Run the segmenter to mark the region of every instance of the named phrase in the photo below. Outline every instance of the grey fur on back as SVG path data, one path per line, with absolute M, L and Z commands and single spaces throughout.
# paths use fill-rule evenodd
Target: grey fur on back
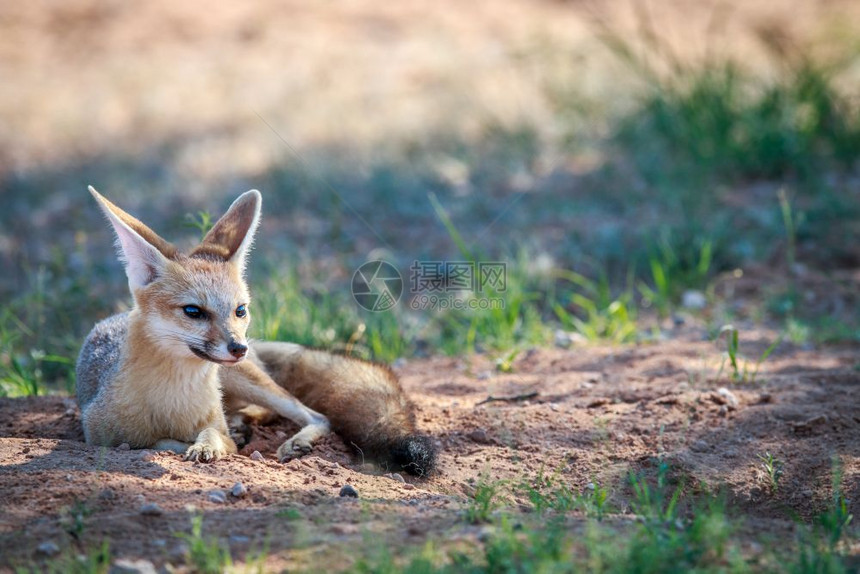
M 95 398 L 100 388 L 114 379 L 120 364 L 120 357 L 122 346 L 127 336 L 129 320 L 129 312 L 112 316 L 97 323 L 87 337 L 81 349 L 76 366 L 77 388 L 77 398 L 79 406 L 83 409 L 87 405 Z

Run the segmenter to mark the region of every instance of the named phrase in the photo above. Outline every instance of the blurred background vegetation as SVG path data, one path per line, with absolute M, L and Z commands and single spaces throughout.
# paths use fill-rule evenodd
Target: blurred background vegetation
M 196 2 L 132 4 L 75 0 L 61 3 L 5 3 L 0 12 L 0 291 L 0 395 L 74 391 L 74 359 L 82 339 L 97 320 L 128 306 L 130 300 L 109 230 L 85 189 L 91 184 L 169 239 L 188 247 L 208 214 L 219 216 L 240 192 L 257 187 L 264 194 L 264 219 L 252 258 L 253 334 L 343 350 L 387 361 L 436 353 L 491 352 L 503 359 L 529 345 L 604 341 L 623 343 L 666 337 L 681 322 L 696 323 L 711 337 L 726 323 L 769 323 L 798 346 L 857 340 L 858 198 L 860 191 L 860 5 L 846 1 L 699 3 L 474 2 L 456 6 L 412 3 L 257 3 L 214 7 Z M 362 262 L 382 258 L 397 264 L 405 276 L 413 260 L 499 260 L 509 263 L 504 310 L 415 312 L 404 302 L 387 313 L 364 313 L 350 297 L 351 275 Z

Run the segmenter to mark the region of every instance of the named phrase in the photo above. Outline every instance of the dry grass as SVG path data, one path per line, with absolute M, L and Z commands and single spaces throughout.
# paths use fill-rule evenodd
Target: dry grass
M 450 131 L 473 136 L 490 120 L 509 125 L 528 122 L 551 135 L 553 117 L 545 98 L 545 86 L 574 64 L 570 79 L 594 94 L 625 86 L 594 40 L 592 21 L 601 18 L 632 32 L 641 25 L 642 9 L 632 10 L 627 3 L 477 2 L 466 5 L 407 1 L 390 5 L 361 1 L 308 6 L 297 2 L 214 6 L 200 2 L 155 2 L 137 6 L 92 1 L 9 3 L 0 9 L 0 71 L 6 80 L 0 99 L 0 155 L 3 171 L 34 169 L 120 151 L 137 158 L 170 141 L 169 164 L 180 180 L 208 188 L 209 182 L 250 176 L 279 163 L 286 152 L 256 115 L 267 119 L 301 153 L 313 157 L 334 146 L 364 158 L 388 147 Z M 690 2 L 669 2 L 650 7 L 650 17 L 682 57 L 697 57 L 712 50 L 761 54 L 749 31 L 768 25 L 797 38 L 849 33 L 850 3 L 806 2 L 792 8 L 791 21 L 778 1 L 721 9 Z

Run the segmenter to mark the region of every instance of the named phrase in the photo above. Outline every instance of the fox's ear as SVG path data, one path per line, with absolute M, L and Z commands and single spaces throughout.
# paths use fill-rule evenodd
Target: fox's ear
M 237 266 L 240 270 L 244 270 L 246 262 L 247 254 L 253 241 L 254 234 L 259 223 L 262 199 L 259 190 L 250 190 L 235 200 L 225 215 L 220 218 L 206 235 L 200 245 L 191 252 L 191 256 L 206 254 L 218 257 Z
M 89 186 L 89 190 L 116 232 L 119 255 L 124 264 L 130 288 L 133 291 L 148 284 L 157 277 L 164 268 L 168 260 L 176 255 L 176 247 L 164 240 L 149 228 L 138 220 L 122 210 L 98 193 L 93 187 Z

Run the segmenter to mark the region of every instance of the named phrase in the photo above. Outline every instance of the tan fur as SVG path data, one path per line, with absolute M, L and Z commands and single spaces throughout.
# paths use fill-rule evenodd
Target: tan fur
M 186 458 L 212 460 L 237 451 L 229 434 L 223 409 L 218 363 L 236 361 L 230 345 L 246 345 L 245 335 L 250 316 L 238 317 L 236 307 L 250 304 L 248 290 L 242 275 L 245 253 L 259 216 L 259 194 L 253 191 L 241 197 L 215 227 L 223 231 L 207 235 L 210 245 L 219 247 L 224 257 L 183 255 L 140 222 L 91 190 L 117 232 L 136 306 L 126 317 L 118 316 L 96 326 L 85 344 L 78 362 L 79 393 L 86 441 L 111 446 L 126 443 L 135 448 L 149 447 L 182 450 L 187 447 Z M 191 317 L 184 311 L 190 305 L 201 309 L 201 318 Z
M 87 442 L 112 446 L 125 442 L 134 448 L 159 448 L 186 452 L 186 458 L 210 461 L 237 451 L 230 437 L 226 417 L 260 421 L 271 419 L 274 413 L 297 422 L 303 428 L 278 448 L 278 458 L 287 459 L 310 451 L 314 442 L 333 428 L 361 452 L 380 458 L 411 460 L 415 427 L 412 407 L 388 367 L 305 348 L 289 343 L 261 342 L 234 361 L 230 345 L 244 345 L 250 315 L 237 317 L 237 308 L 250 302 L 243 274 L 246 256 L 259 218 L 259 192 L 249 192 L 238 198 L 197 247 L 185 256 L 143 224 L 91 190 L 116 231 L 136 307 L 126 316 L 115 316 L 97 325 L 86 341 L 78 362 L 78 394 Z M 422 474 L 431 468 L 436 453 L 419 439 L 420 455 L 410 472 Z M 185 310 L 190 304 L 205 311 L 205 318 L 189 317 Z
M 220 392 L 216 365 L 203 363 L 197 359 L 182 361 L 166 361 L 160 356 L 147 351 L 153 346 L 138 312 L 131 314 L 128 343 L 118 375 L 104 399 L 110 410 L 89 411 L 85 423 L 93 442 L 114 445 L 125 442 L 134 448 L 149 447 L 165 437 L 191 444 L 203 429 L 212 427 L 226 435 L 227 429 L 220 406 Z

